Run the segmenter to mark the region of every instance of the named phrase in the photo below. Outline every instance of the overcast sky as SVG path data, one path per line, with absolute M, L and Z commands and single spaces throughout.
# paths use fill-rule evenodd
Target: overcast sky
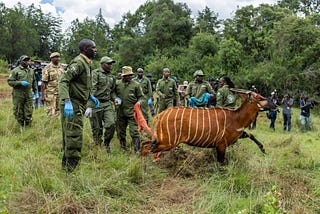
M 146 0 L 0 0 L 7 7 L 11 8 L 19 2 L 26 6 L 30 6 L 33 2 L 36 7 L 41 6 L 42 11 L 45 13 L 50 13 L 54 16 L 60 16 L 64 22 L 63 25 L 63 29 L 69 26 L 72 20 L 78 19 L 82 21 L 85 17 L 93 18 L 97 15 L 100 8 L 102 9 L 102 13 L 108 24 L 112 27 L 121 20 L 122 15 L 128 12 L 134 13 L 138 7 L 146 2 Z M 191 10 L 193 14 L 197 14 L 198 11 L 202 11 L 207 5 L 213 12 L 218 13 L 218 18 L 223 19 L 232 17 L 238 6 L 240 8 L 247 5 L 257 6 L 263 3 L 269 4 L 273 4 L 277 3 L 277 0 L 174 0 L 174 2 L 181 2 L 186 3 Z

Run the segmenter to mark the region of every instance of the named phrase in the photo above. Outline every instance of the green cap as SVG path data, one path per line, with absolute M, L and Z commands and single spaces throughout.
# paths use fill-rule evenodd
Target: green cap
M 27 59 L 30 60 L 30 57 L 26 55 L 22 55 L 21 57 L 20 55 L 19 62 L 23 61 Z
M 204 74 L 202 70 L 197 70 L 196 72 L 195 70 L 194 77 L 199 76 L 204 76 Z
M 107 56 L 105 56 L 101 58 L 100 63 L 104 63 L 102 62 L 109 63 L 115 63 L 115 61 L 111 58 Z

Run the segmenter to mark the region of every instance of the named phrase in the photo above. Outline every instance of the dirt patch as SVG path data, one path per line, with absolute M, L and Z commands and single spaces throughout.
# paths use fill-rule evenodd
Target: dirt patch
M 194 199 L 199 195 L 200 191 L 191 180 L 172 178 L 163 180 L 154 182 L 153 185 L 143 191 L 141 195 L 145 195 L 144 200 L 145 202 L 139 210 L 141 210 L 140 214 L 141 213 L 165 213 L 169 210 L 173 211 L 182 211 L 188 213 L 192 213 L 192 207 Z
M 204 149 L 191 147 L 189 148 L 183 148 L 179 147 L 165 153 L 164 152 L 162 157 L 159 162 L 160 167 L 167 169 L 169 169 L 172 176 L 177 177 L 187 178 L 194 177 L 201 177 L 210 174 L 212 174 L 218 171 L 218 167 L 216 159 L 214 153 L 212 149 Z

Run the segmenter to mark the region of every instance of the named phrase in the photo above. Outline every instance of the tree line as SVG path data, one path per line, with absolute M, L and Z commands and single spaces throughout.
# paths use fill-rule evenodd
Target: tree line
M 315 100 L 320 101 L 320 62 L 319 58 L 320 54 L 320 0 L 283 0 L 274 5 L 262 4 L 256 7 L 248 6 L 237 9 L 233 18 L 220 19 L 218 14 L 206 7 L 193 18 L 191 10 L 186 3 L 175 3 L 171 0 L 151 0 L 142 5 L 133 13 L 129 12 L 123 15 L 120 21 L 112 28 L 107 23 L 100 9 L 94 19 L 87 18 L 82 21 L 75 19 L 64 33 L 61 28 L 62 19 L 46 13 L 33 5 L 25 6 L 19 3 L 11 9 L 0 3 L 0 58 L 12 63 L 22 54 L 28 54 L 35 59 L 48 60 L 50 52 L 59 51 L 62 55 L 62 60 L 68 63 L 78 52 L 78 42 L 83 38 L 89 38 L 96 42 L 98 53 L 95 66 L 99 66 L 98 59 L 105 55 L 113 57 L 116 61 L 113 71 L 118 73 L 123 65 L 129 65 L 134 68 L 143 67 L 147 73 L 152 73 L 155 79 L 161 78 L 163 67 L 169 67 L 173 75 L 178 77 L 179 82 L 192 79 L 194 71 L 200 69 L 204 71 L 207 78 L 212 76 L 216 79 L 223 75 L 228 75 L 238 88 L 250 89 L 254 84 L 261 94 L 268 96 L 275 88 L 280 94 L 289 93 L 297 99 L 302 94 L 307 94 Z

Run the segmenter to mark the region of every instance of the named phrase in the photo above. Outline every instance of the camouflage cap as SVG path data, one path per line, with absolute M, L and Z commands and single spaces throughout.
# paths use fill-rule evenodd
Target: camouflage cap
M 53 52 L 52 54 L 51 52 L 50 58 L 56 57 L 60 57 L 60 53 L 58 52 Z
M 22 61 L 24 61 L 28 59 L 29 61 L 30 59 L 30 57 L 26 55 L 22 55 L 21 57 L 20 55 L 19 62 Z
M 103 62 L 108 63 L 116 63 L 114 62 L 116 61 L 111 58 L 107 56 L 105 56 L 101 58 L 100 63 L 105 63 Z

